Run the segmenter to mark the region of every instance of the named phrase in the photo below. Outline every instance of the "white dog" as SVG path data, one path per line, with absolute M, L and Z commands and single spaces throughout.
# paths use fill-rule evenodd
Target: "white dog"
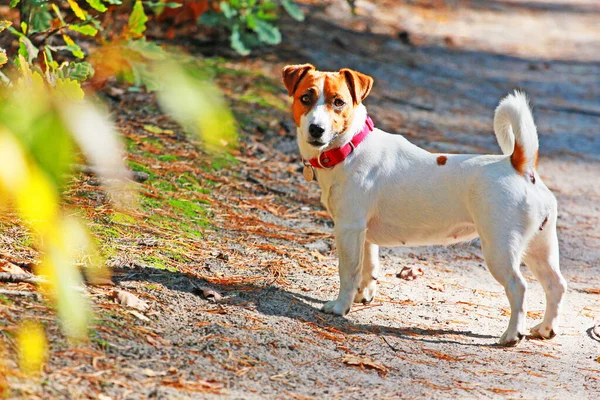
M 494 278 L 504 286 L 511 308 L 510 322 L 499 343 L 517 346 L 526 331 L 525 280 L 519 270 L 523 260 L 542 285 L 546 295 L 546 311 L 542 322 L 531 330 L 532 335 L 548 339 L 554 337 L 559 327 L 559 311 L 567 286 L 559 270 L 559 253 L 556 227 L 558 202 L 537 174 L 538 136 L 525 93 L 516 92 L 502 100 L 495 113 L 494 126 L 496 136 L 504 155 L 476 155 L 432 154 L 410 143 L 402 136 L 389 134 L 374 127 L 362 102 L 371 90 L 373 78 L 352 70 L 343 69 L 338 72 L 318 72 L 311 64 L 286 66 L 282 72 L 284 84 L 293 100 L 293 114 L 297 127 L 297 139 L 305 167 L 304 176 L 311 181 L 315 172 L 322 192 L 321 200 L 334 220 L 336 244 L 339 255 L 340 290 L 338 298 L 325 304 L 323 311 L 345 316 L 353 302 L 370 302 L 375 295 L 379 273 L 378 246 L 452 244 L 480 237 L 485 260 Z

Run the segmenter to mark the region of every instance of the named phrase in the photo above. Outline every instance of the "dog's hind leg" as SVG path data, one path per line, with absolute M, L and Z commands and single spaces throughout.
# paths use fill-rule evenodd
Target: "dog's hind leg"
M 359 286 L 359 290 L 354 299 L 354 302 L 367 304 L 373 300 L 375 296 L 377 288 L 377 280 L 379 277 L 380 270 L 379 259 L 379 246 L 365 241 L 361 277 L 362 275 L 361 281 Z
M 504 288 L 510 304 L 511 312 L 509 326 L 500 339 L 500 344 L 507 346 L 516 346 L 524 336 L 523 332 L 526 330 L 526 310 L 525 297 L 527 284 L 519 269 L 521 260 L 523 237 L 518 232 L 514 232 L 507 234 L 502 234 L 497 237 L 482 237 L 481 240 L 484 257 L 490 271 L 494 277 Z
M 360 289 L 359 286 L 362 278 L 361 273 L 363 262 L 364 250 L 366 234 L 366 223 L 363 222 L 336 224 L 334 229 L 339 260 L 340 292 L 337 299 L 326 303 L 323 307 L 324 312 L 340 315 L 344 315 L 348 313 L 352 304 L 354 297 Z
M 530 269 L 542 286 L 544 290 L 546 298 L 546 309 L 543 320 L 540 324 L 531 329 L 531 334 L 535 336 L 547 339 L 551 339 L 557 334 L 559 326 L 559 314 L 564 295 L 567 289 L 567 284 L 560 271 L 559 266 L 559 249 L 556 228 L 556 211 L 554 211 L 540 227 L 540 231 L 533 237 L 528 246 L 524 259 L 525 263 Z

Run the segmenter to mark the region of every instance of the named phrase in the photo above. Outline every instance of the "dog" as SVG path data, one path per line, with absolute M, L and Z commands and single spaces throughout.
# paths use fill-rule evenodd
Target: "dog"
M 526 333 L 526 313 L 525 296 L 527 284 L 519 269 L 522 261 L 529 267 L 544 289 L 546 300 L 546 309 L 542 322 L 530 330 L 532 336 L 550 340 L 558 333 L 560 308 L 568 286 L 559 269 L 559 251 L 556 227 L 557 217 L 557 201 L 538 175 L 538 136 L 526 94 L 517 91 L 505 97 L 496 108 L 493 125 L 502 155 L 433 154 L 412 144 L 401 135 L 387 133 L 375 127 L 363 103 L 374 85 L 372 77 L 350 69 L 328 72 L 317 71 L 312 64 L 285 66 L 282 71 L 283 82 L 292 100 L 292 112 L 297 128 L 297 140 L 304 167 L 304 176 L 311 181 L 315 174 L 322 192 L 321 201 L 334 221 L 335 241 L 339 256 L 340 288 L 338 298 L 323 305 L 324 312 L 343 316 L 348 313 L 353 302 L 369 303 L 375 297 L 380 269 L 378 257 L 379 247 L 402 246 L 447 245 L 479 238 L 486 263 L 493 276 L 504 288 L 510 304 L 511 314 L 508 327 L 499 340 L 501 345 L 516 346 Z

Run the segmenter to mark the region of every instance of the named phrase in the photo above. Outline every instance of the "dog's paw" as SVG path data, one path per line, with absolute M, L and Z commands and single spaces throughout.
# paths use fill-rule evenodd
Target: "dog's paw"
M 548 325 L 544 325 L 544 323 L 541 323 L 530 329 L 530 333 L 532 337 L 543 339 L 551 339 L 555 337 L 556 335 L 556 330 L 552 328 L 552 327 Z
M 347 303 L 338 299 L 337 300 L 326 302 L 323 307 L 322 311 L 329 314 L 333 314 L 337 315 L 342 316 L 346 315 L 350 309 L 350 305 L 346 304 Z
M 524 337 L 524 335 L 517 331 L 512 331 L 512 333 L 510 329 L 504 333 L 500 339 L 499 344 L 503 346 L 510 347 L 514 347 L 518 345 L 522 340 Z
M 358 291 L 354 298 L 354 303 L 360 303 L 367 304 L 373 301 L 376 294 L 377 288 L 377 283 L 375 280 L 371 280 L 365 287 Z

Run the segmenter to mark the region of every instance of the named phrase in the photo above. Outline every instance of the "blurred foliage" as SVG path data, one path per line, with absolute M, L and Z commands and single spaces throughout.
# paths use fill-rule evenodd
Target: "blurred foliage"
M 0 35 L 13 34 L 18 41 L 18 49 L 11 54 L 0 49 L 0 118 L 0 207 L 12 210 L 28 227 L 42 258 L 34 271 L 43 279 L 41 287 L 55 305 L 64 331 L 69 338 L 87 338 L 90 310 L 83 281 L 107 283 L 110 276 L 85 225 L 66 211 L 62 200 L 74 164 L 84 159 L 101 179 L 109 198 L 117 209 L 132 207 L 133 198 L 122 144 L 104 108 L 89 91 L 85 92 L 81 84 L 88 80 L 90 89 L 102 87 L 114 76 L 126 82 L 155 92 L 162 108 L 188 131 L 200 135 L 208 149 L 218 151 L 229 150 L 237 145 L 235 121 L 219 91 L 194 66 L 194 60 L 183 55 L 170 53 L 144 37 L 149 18 L 146 9 L 156 12 L 181 5 L 165 1 L 77 0 L 59 1 L 37 0 L 12 0 L 10 6 L 20 9 L 20 24 L 0 20 Z M 24 323 L 17 335 L 21 370 L 26 373 L 36 373 L 44 362 L 46 344 L 42 326 L 35 323 Z M 104 13 L 127 8 L 128 18 L 120 31 L 107 33 L 100 18 Z M 89 57 L 83 41 L 86 36 L 98 40 Z M 4 384 L 0 379 L 0 394 Z
M 281 33 L 275 24 L 278 18 L 280 6 L 293 18 L 299 21 L 304 21 L 304 14 L 292 0 L 231 0 L 227 1 L 216 2 L 210 11 L 205 12 L 199 19 L 199 23 L 210 26 L 226 28 L 230 33 L 230 43 L 232 48 L 242 55 L 250 54 L 251 50 L 264 44 L 271 45 L 278 45 L 281 41 Z

